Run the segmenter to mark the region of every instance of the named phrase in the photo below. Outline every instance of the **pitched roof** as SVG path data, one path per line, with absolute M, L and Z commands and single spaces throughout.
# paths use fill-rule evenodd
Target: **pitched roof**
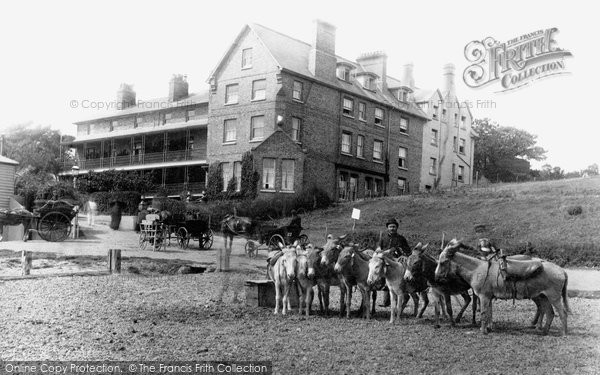
M 73 124 L 79 124 L 91 121 L 126 116 L 134 114 L 148 113 L 156 111 L 204 103 L 208 103 L 209 97 L 209 92 L 207 90 L 196 93 L 192 93 L 176 102 L 170 101 L 168 96 L 164 97 L 145 100 L 138 100 L 135 106 L 130 107 L 120 110 L 113 110 L 102 116 L 87 119 L 76 122 Z
M 0 164 L 18 165 L 19 163 L 16 161 L 0 155 Z
M 299 152 L 304 152 L 300 144 L 293 140 L 290 135 L 285 132 L 282 128 L 278 127 L 277 129 L 268 136 L 260 143 L 256 146 L 251 149 L 255 150 L 259 149 L 262 147 L 266 146 L 270 140 L 275 138 L 276 137 L 281 137 L 285 140 L 292 145 L 292 147 L 298 148 Z
M 249 27 L 255 33 L 272 55 L 279 67 L 314 79 L 318 79 L 308 70 L 308 64 L 311 45 L 305 42 L 296 39 L 258 24 L 250 24 Z M 332 77 L 332 80 L 324 81 L 328 84 L 335 86 L 339 89 L 379 102 L 395 107 L 419 117 L 428 118 L 422 110 L 412 103 L 405 103 L 398 101 L 390 92 L 383 92 L 379 89 L 374 91 L 365 89 L 355 80 L 348 82 Z M 342 57 L 336 56 L 338 62 L 348 63 L 356 67 L 359 72 L 365 71 L 358 63 Z M 390 77 L 387 77 L 389 83 Z

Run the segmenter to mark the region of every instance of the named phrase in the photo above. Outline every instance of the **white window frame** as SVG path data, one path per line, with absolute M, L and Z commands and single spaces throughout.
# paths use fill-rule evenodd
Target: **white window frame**
M 460 138 L 459 143 L 458 149 L 459 153 L 464 155 L 465 153 L 466 144 L 466 140 L 462 138 Z
M 461 116 L 461 127 L 464 128 L 466 127 L 466 116 Z
M 364 158 L 364 143 L 365 137 L 362 135 L 358 135 L 357 138 L 357 143 L 356 156 L 360 158 Z
M 252 83 L 252 96 L 251 100 L 254 101 L 266 100 L 266 79 L 260 79 L 258 80 L 254 80 Z M 254 87 L 258 82 L 263 83 L 264 83 L 264 87 L 262 89 Z
M 241 68 L 243 69 L 247 69 L 252 68 L 252 63 L 253 53 L 252 48 L 247 48 L 242 50 L 242 55 Z
M 223 183 L 223 190 L 221 191 L 227 191 L 227 187 L 230 179 L 231 179 L 231 172 L 230 163 L 228 162 L 225 162 L 221 163 L 221 164 Z
M 464 166 L 460 166 L 459 164 L 457 179 L 460 182 L 464 182 Z
M 407 159 L 408 149 L 405 147 L 400 146 L 398 150 L 398 167 L 402 169 L 407 169 Z
M 299 101 L 303 101 L 303 82 L 295 80 L 293 82 L 293 93 L 292 98 L 295 100 Z M 297 85 L 299 85 L 299 91 L 298 89 Z
M 237 119 L 225 119 L 223 125 L 223 143 L 235 143 L 237 139 Z
M 359 120 L 367 122 L 366 121 L 366 103 L 362 102 L 359 102 L 358 105 L 358 116 Z M 362 106 L 362 110 L 361 112 L 361 108 Z
M 439 106 L 434 105 L 433 107 L 432 118 L 434 119 L 438 119 L 439 110 Z
M 384 110 L 381 108 L 376 107 L 375 109 L 375 113 L 374 120 L 375 125 L 383 127 L 384 125 L 383 123 L 385 114 Z
M 398 180 L 397 184 L 398 188 L 398 191 L 400 195 L 404 195 L 406 192 L 406 179 L 404 178 L 399 177 Z
M 431 129 L 431 145 L 438 146 L 438 133 L 439 133 L 437 129 Z
M 337 67 L 337 73 L 336 71 L 337 78 L 338 78 L 344 81 L 349 82 L 350 80 L 350 68 L 346 66 L 342 65 Z
M 276 164 L 276 158 L 263 158 L 262 179 L 262 186 L 261 184 L 263 190 L 275 190 L 275 186 Z M 267 165 L 267 160 L 270 164 L 272 161 L 272 167 Z
M 342 102 L 342 112 L 344 116 L 353 117 L 354 115 L 354 102 L 353 98 L 343 97 Z
M 302 124 L 302 119 L 297 117 L 292 117 L 292 127 L 291 138 L 296 142 L 301 142 L 300 135 Z
M 251 117 L 251 127 L 250 131 L 251 141 L 258 140 L 262 140 L 264 137 L 265 117 L 264 114 L 259 116 L 255 116 Z M 262 127 L 256 127 L 255 121 L 259 120 L 257 119 L 261 119 L 262 123 Z M 256 132 L 259 128 L 261 132 L 261 135 L 259 136 L 256 135 Z
M 225 105 L 238 104 L 239 100 L 239 84 L 235 83 L 237 84 L 234 84 L 226 85 L 225 94 Z M 234 88 L 235 86 L 235 92 L 230 92 L 230 89 Z
M 400 117 L 399 128 L 400 132 L 403 134 L 408 134 L 409 123 L 409 119 L 406 117 Z
M 378 162 L 383 161 L 383 141 L 378 140 L 374 140 L 373 147 L 373 160 Z M 379 149 L 375 146 L 379 145 Z
M 294 183 L 295 163 L 295 159 L 282 159 L 281 172 L 282 170 L 282 184 L 281 189 L 282 191 L 293 192 L 294 190 Z M 289 166 L 291 165 L 291 169 L 286 168 L 286 165 Z
M 352 134 L 350 133 L 344 132 L 342 133 L 341 148 L 341 153 L 346 154 L 351 154 L 352 140 Z
M 432 175 L 437 175 L 437 159 L 435 158 L 430 158 L 430 163 L 429 174 Z
M 241 161 L 237 161 L 233 163 L 233 177 L 236 178 L 236 192 L 239 192 L 241 189 L 241 175 L 242 165 Z

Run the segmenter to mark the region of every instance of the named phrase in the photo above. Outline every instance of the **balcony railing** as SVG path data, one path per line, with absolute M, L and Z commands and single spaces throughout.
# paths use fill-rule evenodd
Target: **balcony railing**
M 122 166 L 152 164 L 165 162 L 195 160 L 201 160 L 206 158 L 206 150 L 193 149 L 191 150 L 182 150 L 146 153 L 140 153 L 136 155 L 126 155 L 110 157 L 106 157 L 82 160 L 77 163 L 81 170 L 85 170 L 103 168 L 108 168 Z M 64 163 L 64 171 L 71 171 L 71 164 Z

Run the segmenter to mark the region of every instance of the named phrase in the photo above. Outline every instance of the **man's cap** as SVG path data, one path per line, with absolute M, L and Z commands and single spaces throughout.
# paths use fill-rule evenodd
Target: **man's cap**
M 386 227 L 391 224 L 393 224 L 397 226 L 397 227 L 399 226 L 399 222 L 395 218 L 391 218 L 385 223 Z

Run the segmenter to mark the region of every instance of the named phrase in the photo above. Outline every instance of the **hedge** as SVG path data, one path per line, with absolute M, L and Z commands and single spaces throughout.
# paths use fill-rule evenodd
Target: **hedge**
M 109 214 L 110 212 L 111 203 L 115 201 L 122 202 L 122 211 L 124 215 L 135 215 L 138 211 L 138 206 L 141 200 L 141 193 L 134 191 L 122 191 L 120 192 L 97 192 L 90 194 L 87 198 L 83 197 L 80 198 L 80 203 L 83 207 L 88 199 L 92 199 L 97 205 L 99 214 Z

